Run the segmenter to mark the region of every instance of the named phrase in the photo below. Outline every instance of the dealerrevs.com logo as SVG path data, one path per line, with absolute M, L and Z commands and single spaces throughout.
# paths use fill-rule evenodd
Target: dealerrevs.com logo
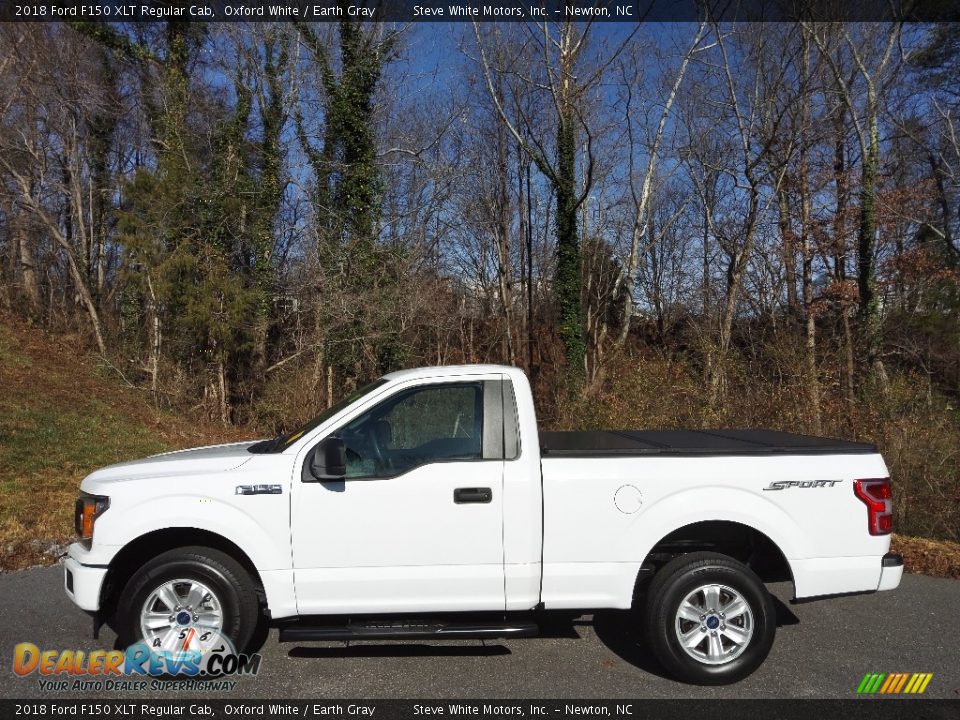
M 22 677 L 37 674 L 39 688 L 44 691 L 135 691 L 177 689 L 231 691 L 237 684 L 237 678 L 257 676 L 262 656 L 236 653 L 228 639 L 222 636 L 205 651 L 183 648 L 172 650 L 150 648 L 145 642 L 137 642 L 124 650 L 43 650 L 33 643 L 21 643 L 15 646 L 13 656 L 13 673 Z

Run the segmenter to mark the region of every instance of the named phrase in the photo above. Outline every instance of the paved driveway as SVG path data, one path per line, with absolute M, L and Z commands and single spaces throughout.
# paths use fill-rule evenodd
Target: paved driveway
M 501 642 L 463 641 L 429 645 L 424 643 L 278 644 L 273 630 L 261 650 L 261 669 L 258 677 L 242 679 L 230 694 L 204 693 L 204 697 L 263 698 L 524 698 L 851 698 L 865 672 L 933 672 L 925 697 L 960 698 L 960 581 L 906 575 L 898 591 L 795 605 L 785 604 L 791 589 L 786 585 L 775 586 L 780 624 L 774 648 L 764 665 L 751 677 L 733 686 L 709 689 L 684 685 L 665 677 L 643 649 L 628 640 L 622 616 L 615 614 L 556 628 L 552 637 Z M 111 649 L 115 636 L 106 628 L 98 641 L 91 640 L 91 620 L 71 604 L 62 591 L 60 568 L 39 568 L 0 576 L 0 657 L 0 698 L 65 697 L 40 691 L 36 674 L 20 679 L 11 672 L 13 645 L 28 640 L 43 649 Z

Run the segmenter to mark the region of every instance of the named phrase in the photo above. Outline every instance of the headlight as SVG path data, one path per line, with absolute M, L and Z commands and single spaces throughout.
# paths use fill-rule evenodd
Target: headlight
M 88 542 L 92 540 L 95 522 L 98 517 L 109 508 L 110 501 L 108 497 L 92 495 L 83 492 L 75 505 L 75 529 L 81 540 Z

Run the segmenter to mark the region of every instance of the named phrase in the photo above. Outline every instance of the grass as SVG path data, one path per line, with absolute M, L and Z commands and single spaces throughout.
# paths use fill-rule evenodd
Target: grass
M 211 424 L 154 410 L 146 394 L 121 382 L 114 373 L 96 359 L 76 350 L 80 344 L 72 337 L 55 338 L 10 317 L 0 316 L 0 571 L 53 562 L 73 536 L 73 507 L 82 477 L 98 467 L 178 448 L 236 439 L 244 430 L 227 430 Z
M 130 423 L 125 419 L 112 413 L 100 403 L 94 402 L 82 413 L 47 407 L 37 408 L 0 404 L 0 464 L 17 468 L 26 477 L 76 472 L 106 462 L 116 462 L 139 453 L 151 454 L 164 451 L 169 447 L 147 429 Z
M 99 402 L 87 403 L 83 411 L 61 411 L 51 407 L 30 407 L 0 399 L 0 467 L 17 470 L 0 474 L 0 541 L 3 545 L 2 564 L 5 569 L 35 562 L 37 552 L 52 551 L 69 538 L 73 503 L 76 499 L 79 480 L 92 469 L 123 460 L 164 451 L 169 447 L 149 430 L 112 413 Z M 28 535 L 32 541 L 23 542 Z

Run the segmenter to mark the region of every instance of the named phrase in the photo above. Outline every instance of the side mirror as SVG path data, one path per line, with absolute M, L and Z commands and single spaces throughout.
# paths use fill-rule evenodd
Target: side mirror
M 343 480 L 346 474 L 346 449 L 343 439 L 335 437 L 328 437 L 319 443 L 314 449 L 307 462 L 310 474 L 315 481 L 330 481 Z

